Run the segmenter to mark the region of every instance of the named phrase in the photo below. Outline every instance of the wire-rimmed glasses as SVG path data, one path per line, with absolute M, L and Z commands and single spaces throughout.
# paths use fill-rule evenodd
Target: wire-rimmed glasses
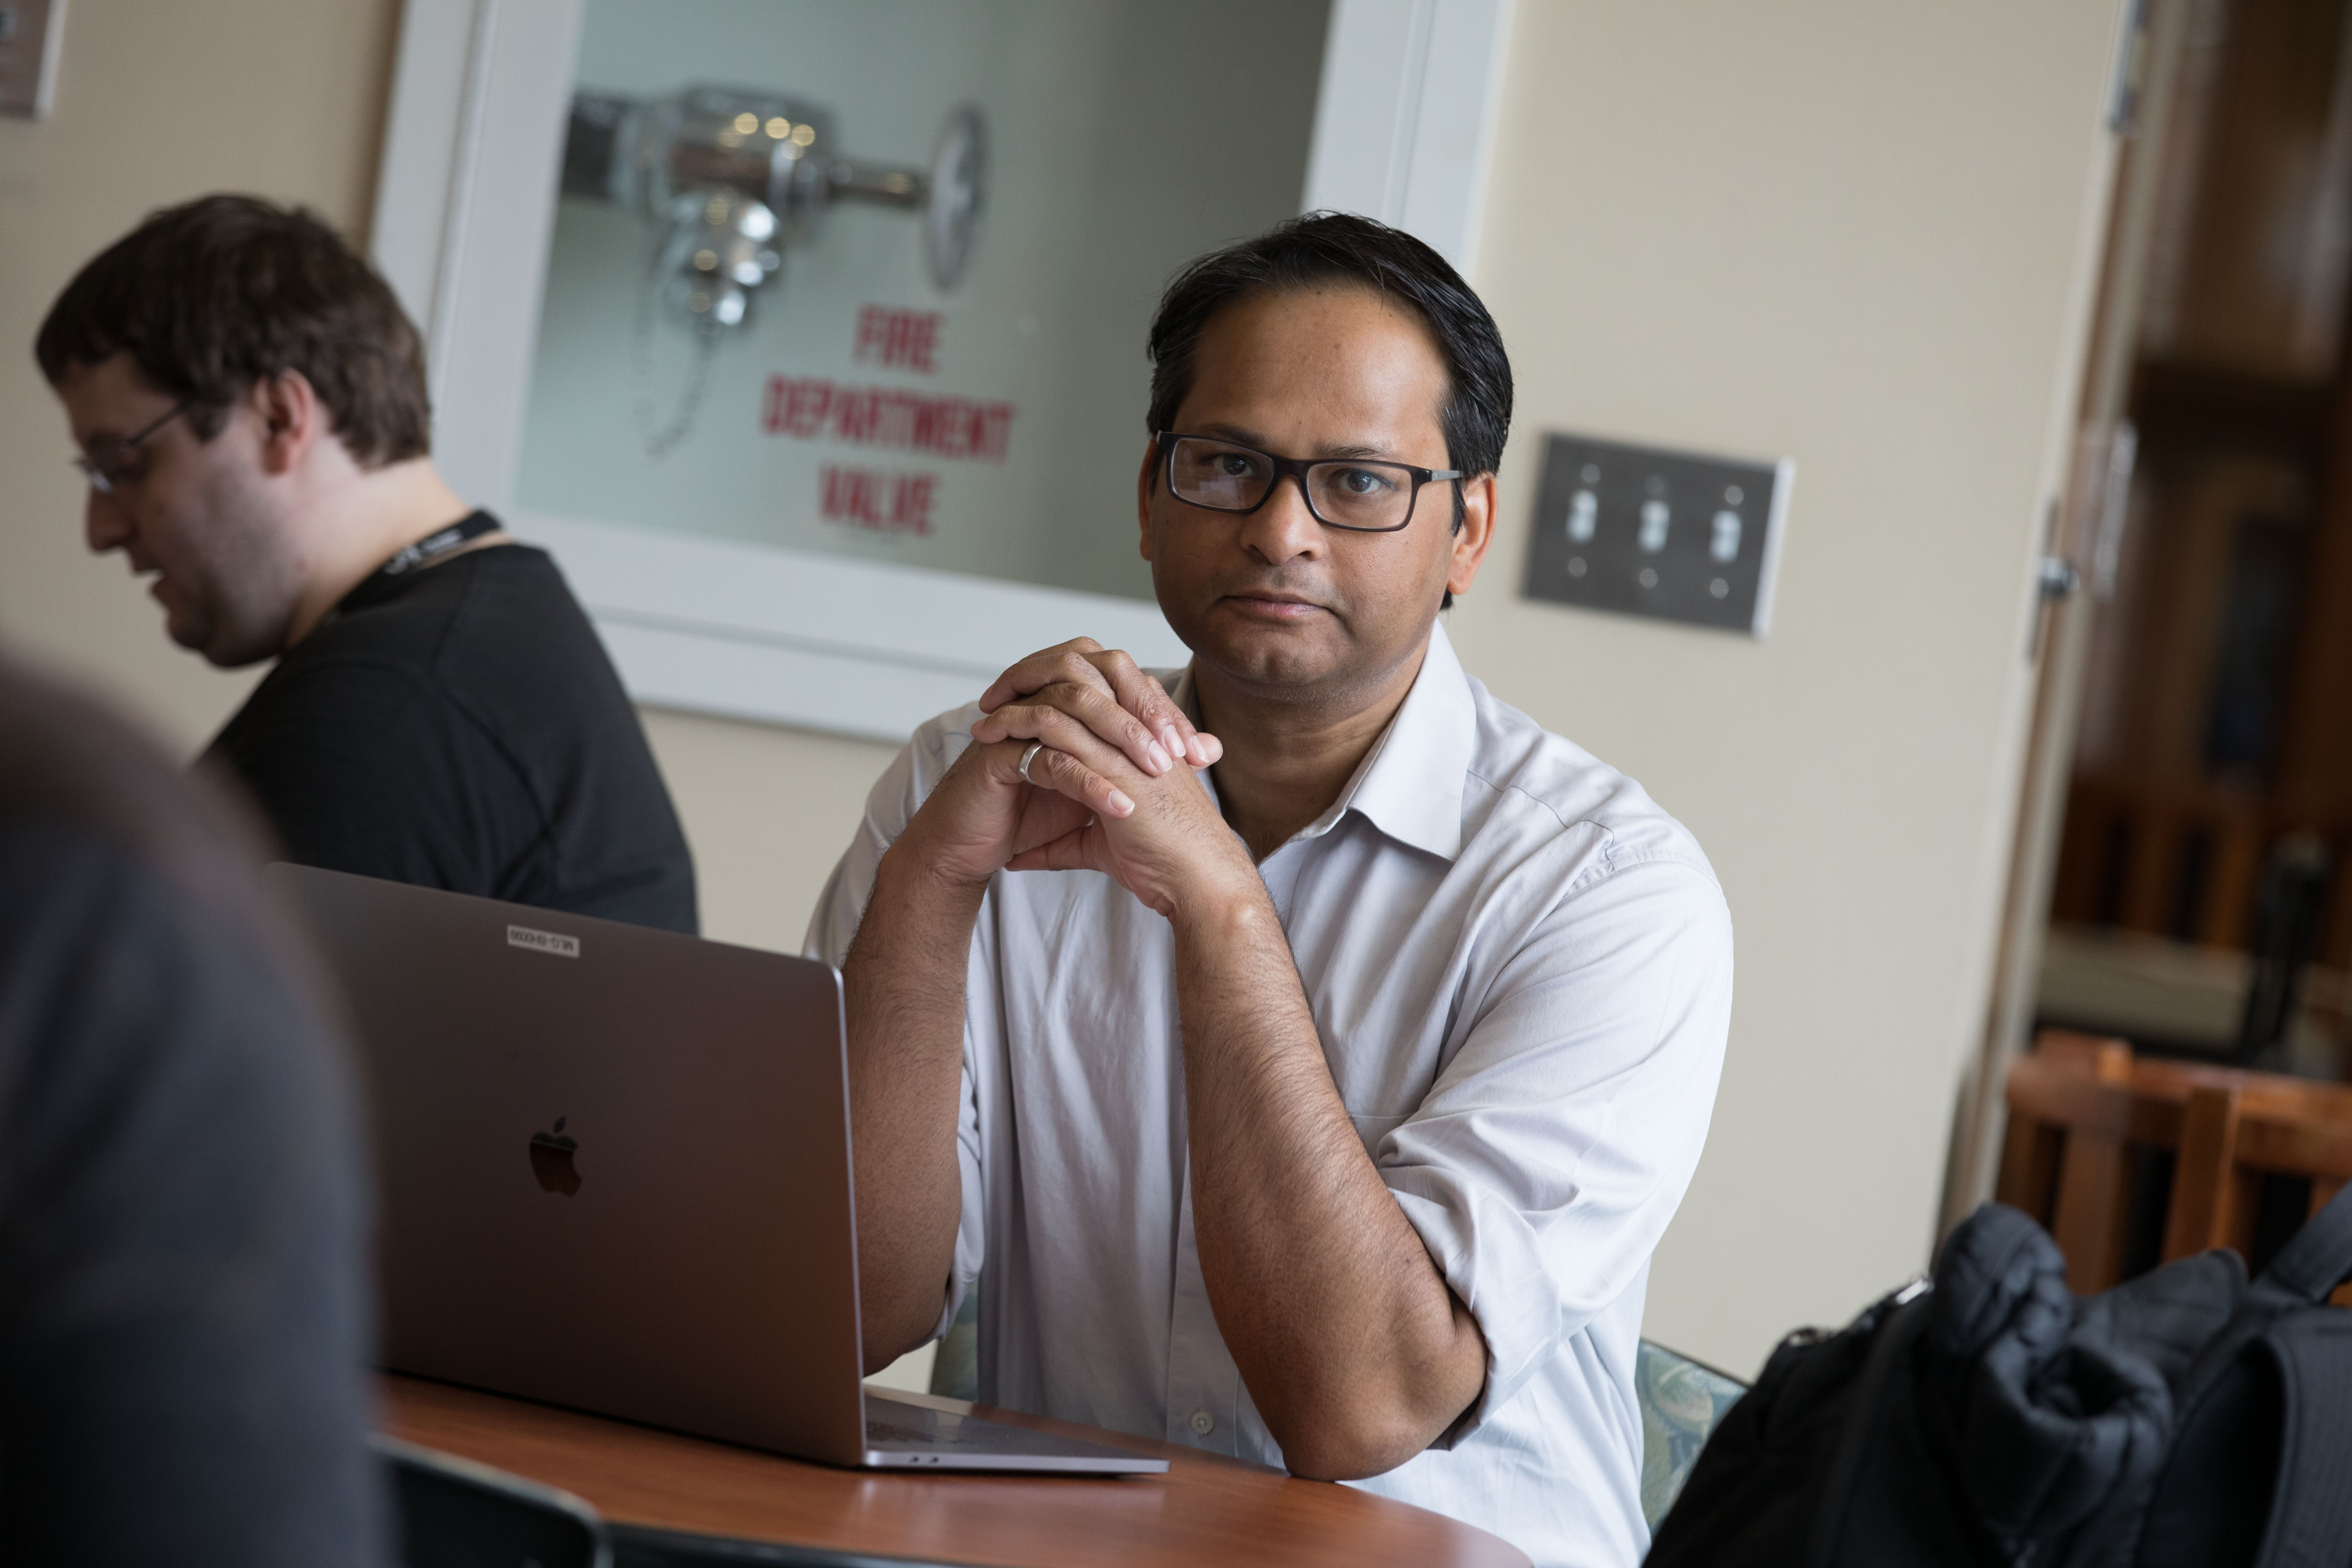
M 72 460 L 93 489 L 101 494 L 113 495 L 124 478 L 127 459 L 132 457 L 135 448 L 166 425 L 187 411 L 194 400 L 184 400 L 110 449 L 102 456 L 77 455 Z
M 1411 521 L 1421 489 L 1431 482 L 1457 481 L 1465 476 L 1462 471 L 1431 469 L 1379 459 L 1289 459 L 1223 438 L 1163 432 L 1158 435 L 1166 482 L 1171 494 L 1189 504 L 1218 511 L 1250 514 L 1264 505 L 1286 475 L 1296 479 L 1311 514 L 1324 526 L 1351 531 L 1382 532 L 1402 531 Z

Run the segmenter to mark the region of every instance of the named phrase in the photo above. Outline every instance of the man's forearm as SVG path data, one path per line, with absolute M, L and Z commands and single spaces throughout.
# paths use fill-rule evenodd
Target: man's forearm
M 956 1149 L 968 953 L 985 885 L 942 880 L 903 844 L 886 855 L 844 971 L 864 1343 L 868 1373 L 924 1342 L 937 1323 L 950 1268 L 960 1210 L 960 1173 Z
M 1219 1326 L 1256 1405 L 1294 1471 L 1336 1479 L 1380 1472 L 1425 1448 L 1476 1395 L 1484 1378 L 1484 1342 L 1367 1156 L 1332 1081 L 1294 963 L 1271 905 L 1259 894 L 1178 918 L 1177 961 L 1191 1139 L 1196 1241 Z

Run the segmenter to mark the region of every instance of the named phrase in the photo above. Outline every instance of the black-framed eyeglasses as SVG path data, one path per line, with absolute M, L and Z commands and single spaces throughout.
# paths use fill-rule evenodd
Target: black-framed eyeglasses
M 112 495 L 124 478 L 127 459 L 142 443 L 191 407 L 194 400 L 185 400 L 113 447 L 101 457 L 77 454 L 73 461 L 93 489 L 101 494 Z
M 1433 482 L 1459 481 L 1465 473 L 1370 459 L 1289 459 L 1223 438 L 1161 432 L 1158 437 L 1167 488 L 1179 500 L 1207 510 L 1246 514 L 1262 508 L 1286 475 L 1296 479 L 1311 514 L 1324 526 L 1351 531 L 1398 531 L 1411 522 L 1421 489 Z

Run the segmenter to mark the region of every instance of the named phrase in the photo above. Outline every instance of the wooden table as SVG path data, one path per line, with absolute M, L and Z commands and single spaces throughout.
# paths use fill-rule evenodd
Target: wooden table
M 1341 1486 L 1314 1482 L 1195 1450 L 945 1398 L 900 1394 L 950 1410 L 1171 1458 L 1165 1476 L 1115 1479 L 907 1476 L 841 1469 L 423 1380 L 385 1376 L 382 1425 L 395 1436 L 574 1492 L 616 1524 L 1003 1568 L 1056 1568 L 1060 1565 L 1318 1564 L 1528 1568 L 1528 1558 L 1496 1537 L 1444 1516 Z

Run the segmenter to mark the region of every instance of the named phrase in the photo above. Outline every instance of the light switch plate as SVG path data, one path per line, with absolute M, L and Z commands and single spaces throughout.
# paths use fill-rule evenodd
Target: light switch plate
M 1668 619 L 1762 637 L 1769 625 L 1777 563 L 1794 471 L 1794 460 L 1757 461 L 1672 451 L 1556 433 L 1548 436 L 1543 478 L 1535 513 L 1522 596 L 1583 607 Z
M 44 118 L 48 113 L 54 93 L 62 32 L 65 0 L 0 0 L 0 113 L 32 119 Z

